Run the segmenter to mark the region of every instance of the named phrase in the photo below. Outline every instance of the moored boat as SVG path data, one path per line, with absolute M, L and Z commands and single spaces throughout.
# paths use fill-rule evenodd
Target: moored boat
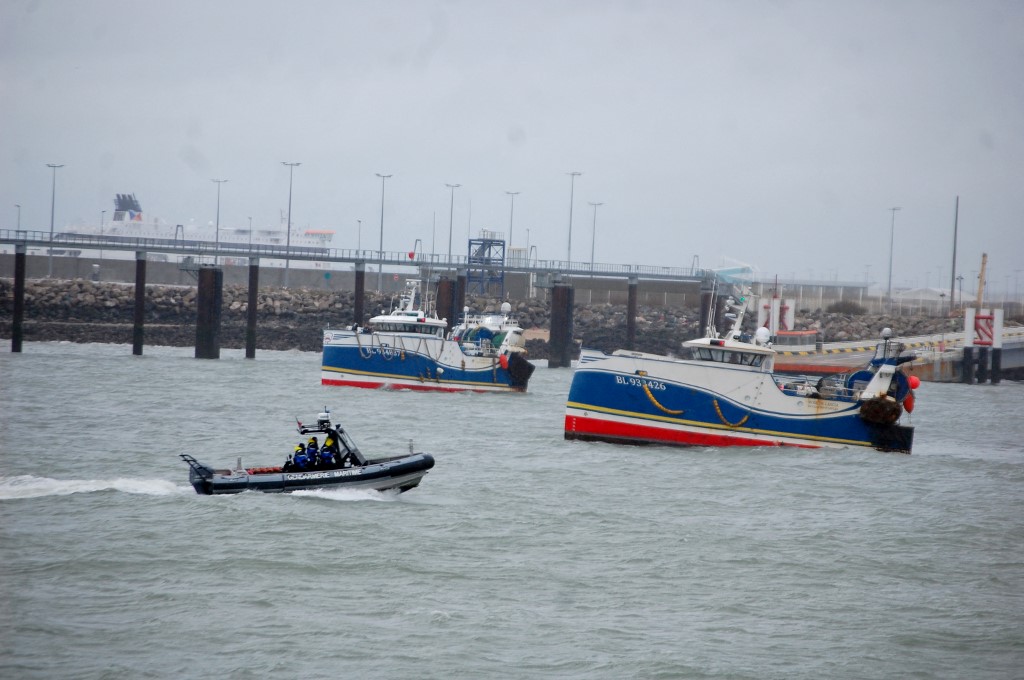
M 523 330 L 511 317 L 511 307 L 505 302 L 501 313 L 471 316 L 467 312 L 463 322 L 446 335 L 447 320 L 437 318 L 419 298 L 419 281 L 409 280 L 398 304 L 391 311 L 371 318 L 368 328 L 328 329 L 323 332 L 322 385 L 438 391 L 525 392 L 535 367 L 527 360 Z
M 322 458 L 331 462 L 300 462 L 290 456 L 284 465 L 243 468 L 240 458 L 234 469 L 217 469 L 200 462 L 188 454 L 178 454 L 190 466 L 189 479 L 196 492 L 202 495 L 234 494 L 246 491 L 279 492 L 319 489 L 346 489 L 383 491 L 394 489 L 404 492 L 417 486 L 434 464 L 434 458 L 428 453 L 413 453 L 410 446 L 410 454 L 372 459 L 366 458 L 340 424 L 331 424 L 329 411 L 319 414 L 316 426 L 297 425 L 301 435 L 323 433 L 324 445 L 331 454 Z
M 728 331 L 683 343 L 683 358 L 620 350 L 610 354 L 584 349 L 574 374 L 567 402 L 564 426 L 564 438 L 622 443 L 712 446 L 792 446 L 813 448 L 855 446 L 911 453 L 914 427 L 900 423 L 902 416 L 913 410 L 914 398 L 910 380 L 898 367 L 914 357 L 900 355 L 904 348 L 887 328 L 873 358 L 865 368 L 850 374 L 810 379 L 772 373 L 775 355 L 768 329 L 760 328 L 752 336 L 740 330 L 747 303 L 746 295 L 726 300 L 734 320 Z

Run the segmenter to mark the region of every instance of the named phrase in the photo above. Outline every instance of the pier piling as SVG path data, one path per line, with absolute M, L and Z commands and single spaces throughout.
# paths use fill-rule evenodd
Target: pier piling
M 464 269 L 458 269 L 455 285 L 455 297 L 454 306 L 455 318 L 459 317 L 465 307 L 467 287 L 468 277 L 468 270 Z M 450 326 L 453 324 L 450 321 Z
M 218 267 L 203 266 L 198 272 L 197 315 L 195 358 L 218 359 L 220 351 L 220 333 L 223 286 L 223 271 Z
M 700 285 L 700 333 L 703 334 L 715 320 L 712 316 L 714 312 L 712 306 L 714 295 L 714 278 L 712 274 L 711 276 L 705 276 Z
M 630 350 L 635 350 L 636 325 L 638 286 L 638 277 L 634 276 L 630 276 L 628 280 L 627 307 L 626 349 Z
M 358 326 L 362 326 L 364 322 L 365 298 L 365 275 L 366 265 L 364 261 L 360 261 L 355 264 L 355 270 L 354 285 L 355 289 L 354 298 L 354 323 Z
M 246 340 L 246 359 L 254 359 L 256 350 L 256 332 L 258 297 L 259 271 L 259 258 L 249 258 L 248 302 L 247 307 Z
M 22 350 L 23 334 L 26 262 L 27 247 L 23 244 L 16 244 L 15 249 L 14 307 L 13 311 L 11 351 L 19 354 Z
M 144 335 L 145 301 L 146 273 L 146 252 L 137 250 L 136 254 L 134 307 L 133 314 L 133 355 L 138 356 L 143 355 Z
M 573 338 L 573 311 L 574 289 L 570 284 L 555 283 L 551 292 L 550 328 L 549 343 L 549 368 L 571 367 Z
M 989 375 L 988 367 L 989 355 L 989 348 L 987 347 L 981 346 L 977 348 L 977 368 L 976 375 L 978 384 L 983 384 L 988 381 Z
M 440 276 L 437 282 L 437 287 L 435 305 L 436 311 L 438 318 L 447 320 L 447 326 L 446 330 L 450 331 L 455 324 L 454 303 L 454 293 L 453 282 L 446 276 Z

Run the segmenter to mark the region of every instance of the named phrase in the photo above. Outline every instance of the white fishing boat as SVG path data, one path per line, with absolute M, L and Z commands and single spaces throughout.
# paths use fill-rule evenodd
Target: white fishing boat
M 511 308 L 505 303 L 501 314 L 469 315 L 468 310 L 462 322 L 446 335 L 447 320 L 438 318 L 420 298 L 418 280 L 409 280 L 398 304 L 390 311 L 371 318 L 367 328 L 325 329 L 323 338 L 322 385 L 438 391 L 524 392 L 535 367 L 527 360 L 523 330 L 511 317 Z

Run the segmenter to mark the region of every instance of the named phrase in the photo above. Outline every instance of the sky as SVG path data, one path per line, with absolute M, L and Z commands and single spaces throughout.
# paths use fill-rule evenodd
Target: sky
M 383 250 L 448 253 L 466 254 L 466 240 L 483 229 L 504 232 L 514 248 L 533 246 L 539 259 L 605 263 L 687 267 L 751 266 L 764 278 L 888 282 L 891 253 L 893 287 L 950 286 L 954 221 L 958 231 L 958 268 L 969 291 L 987 252 L 990 291 L 1024 291 L 1024 2 L 981 0 L 778 1 L 760 0 L 470 0 L 310 1 L 224 0 L 0 0 L 0 228 L 15 228 L 19 210 L 22 228 L 48 231 L 53 196 L 56 226 L 109 220 L 115 193 L 134 193 L 147 214 L 175 223 L 213 223 L 221 178 L 220 226 L 277 226 L 288 204 L 289 170 L 281 162 L 294 162 L 291 221 L 298 227 L 334 229 L 334 248 L 378 248 L 383 184 Z

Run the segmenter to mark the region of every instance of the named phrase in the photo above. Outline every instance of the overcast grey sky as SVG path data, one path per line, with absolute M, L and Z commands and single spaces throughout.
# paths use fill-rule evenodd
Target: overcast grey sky
M 678 266 L 747 263 L 766 276 L 887 281 L 892 206 L 902 207 L 895 217 L 894 286 L 949 285 L 955 196 L 960 195 L 960 271 L 974 275 L 986 250 L 995 289 L 1024 284 L 1024 1 L 878 1 L 433 1 L 1 0 L 0 14 L 0 225 L 13 228 L 19 203 L 23 228 L 49 229 L 51 174 L 46 163 L 63 163 L 57 175 L 57 225 L 98 221 L 117 193 L 135 193 L 147 213 L 173 223 L 215 220 L 217 178 L 228 178 L 221 195 L 221 226 L 275 225 L 288 200 L 288 171 L 280 162 L 295 161 L 293 223 L 337 230 L 334 246 L 355 248 L 360 219 L 362 248 L 377 248 L 382 182 L 374 173 L 386 174 L 384 250 L 409 251 L 417 237 L 443 254 L 447 249 L 450 195 L 445 183 L 456 183 L 453 252 L 464 253 L 467 233 L 509 230 L 510 191 L 516 191 L 512 246 L 536 245 L 541 260 L 567 257 L 571 172 L 576 170 L 572 259 L 589 261 L 594 202 L 599 202 L 595 259 L 599 262 Z

